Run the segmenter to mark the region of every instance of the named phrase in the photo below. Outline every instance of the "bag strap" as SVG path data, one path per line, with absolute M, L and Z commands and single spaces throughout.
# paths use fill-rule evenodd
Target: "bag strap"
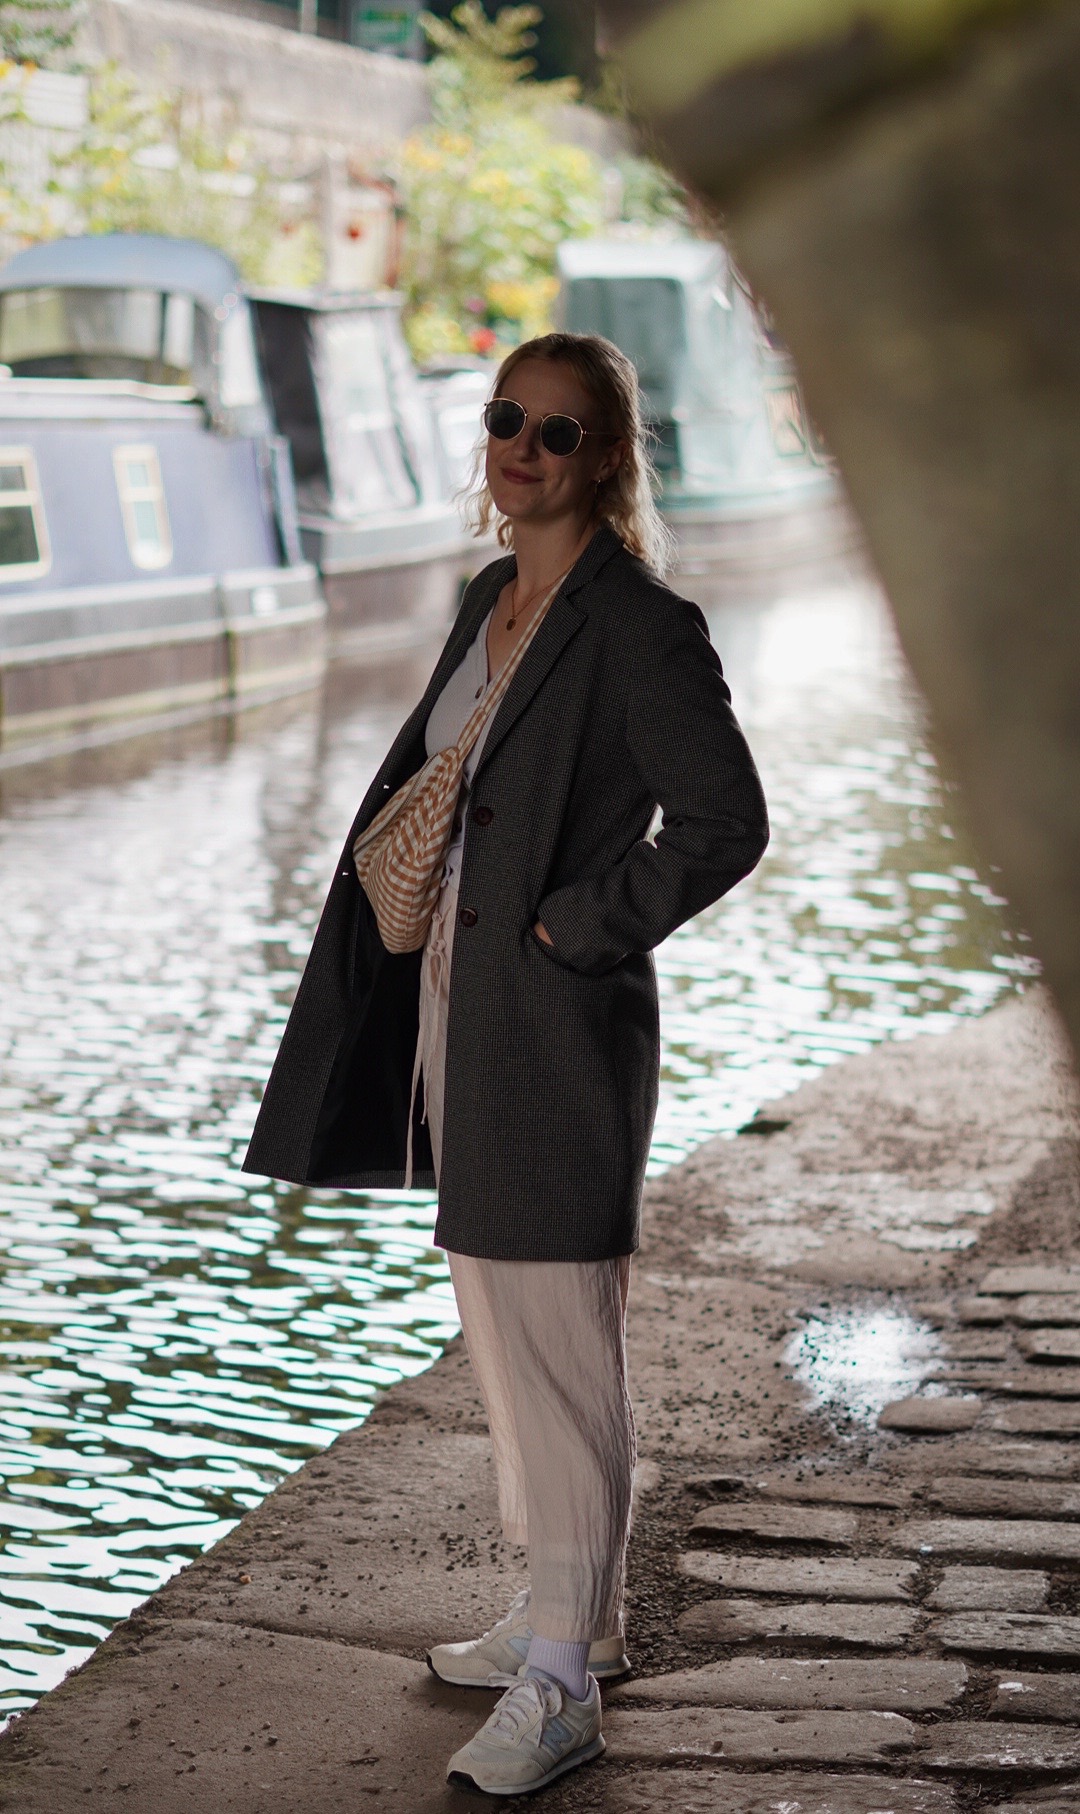
M 467 720 L 454 747 L 456 763 L 463 764 L 488 720 L 501 702 L 544 616 L 567 575 L 563 573 L 557 580 L 539 606 L 530 625 L 490 684 L 487 692 Z

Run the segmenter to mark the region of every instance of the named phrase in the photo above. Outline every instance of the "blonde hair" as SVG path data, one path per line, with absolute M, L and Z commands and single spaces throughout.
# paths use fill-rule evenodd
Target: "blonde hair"
M 638 379 L 634 365 L 612 342 L 600 336 L 554 332 L 520 344 L 501 362 L 491 394 L 496 397 L 516 367 L 527 360 L 541 360 L 564 365 L 571 370 L 597 406 L 604 429 L 624 442 L 624 455 L 617 469 L 597 486 L 596 515 L 614 529 L 628 549 L 661 577 L 675 562 L 675 537 L 659 515 L 654 495 L 659 486 L 648 448 L 649 432 L 642 418 Z M 466 524 L 478 535 L 486 533 L 496 517 L 498 543 L 505 548 L 512 544 L 512 523 L 499 515 L 484 476 L 484 442 L 479 443 L 472 478 L 461 499 Z

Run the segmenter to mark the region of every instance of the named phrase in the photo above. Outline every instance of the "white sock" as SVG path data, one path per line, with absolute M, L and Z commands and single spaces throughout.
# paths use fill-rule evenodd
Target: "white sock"
M 526 1657 L 526 1674 L 544 1673 L 562 1684 L 573 1700 L 584 1700 L 590 1691 L 586 1664 L 590 1647 L 590 1642 L 556 1641 L 533 1635 Z

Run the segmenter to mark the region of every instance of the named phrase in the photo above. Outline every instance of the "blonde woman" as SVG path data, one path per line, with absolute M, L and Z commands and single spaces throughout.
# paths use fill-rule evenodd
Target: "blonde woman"
M 555 333 L 519 346 L 501 365 L 484 417 L 488 437 L 473 516 L 510 551 L 472 581 L 424 695 L 396 738 L 351 828 L 253 1136 L 245 1168 L 315 1185 L 439 1187 L 435 1241 L 446 1249 L 466 1342 L 489 1417 L 505 1539 L 528 1548 L 529 1586 L 482 1636 L 431 1648 L 430 1667 L 448 1682 L 505 1689 L 489 1719 L 449 1763 L 450 1779 L 497 1796 L 538 1789 L 603 1751 L 598 1681 L 625 1672 L 623 1593 L 635 1442 L 625 1363 L 623 1323 L 659 1081 L 658 998 L 651 948 L 752 870 L 769 836 L 762 790 L 701 612 L 662 583 L 669 541 L 653 502 L 634 368 L 612 344 L 594 337 Z M 350 858 L 354 838 L 430 755 L 451 745 L 522 637 L 533 632 L 519 668 L 468 757 L 434 914 L 421 952 L 388 954 Z M 647 837 L 658 804 L 663 825 Z

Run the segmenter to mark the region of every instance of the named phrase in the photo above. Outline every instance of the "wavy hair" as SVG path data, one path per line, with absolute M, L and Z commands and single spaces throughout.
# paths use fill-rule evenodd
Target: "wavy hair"
M 570 368 L 597 406 L 604 428 L 624 442 L 624 455 L 616 471 L 598 485 L 596 515 L 612 527 L 629 550 L 662 577 L 675 563 L 675 538 L 659 514 L 655 500 L 658 483 L 649 451 L 649 432 L 642 418 L 639 383 L 634 365 L 612 342 L 600 336 L 554 332 L 520 344 L 501 362 L 491 394 L 496 397 L 516 367 L 527 360 L 543 360 Z M 484 476 L 484 442 L 479 443 L 472 478 L 460 498 L 466 523 L 478 536 L 488 531 L 494 518 L 499 546 L 511 546 L 512 523 L 499 515 Z

